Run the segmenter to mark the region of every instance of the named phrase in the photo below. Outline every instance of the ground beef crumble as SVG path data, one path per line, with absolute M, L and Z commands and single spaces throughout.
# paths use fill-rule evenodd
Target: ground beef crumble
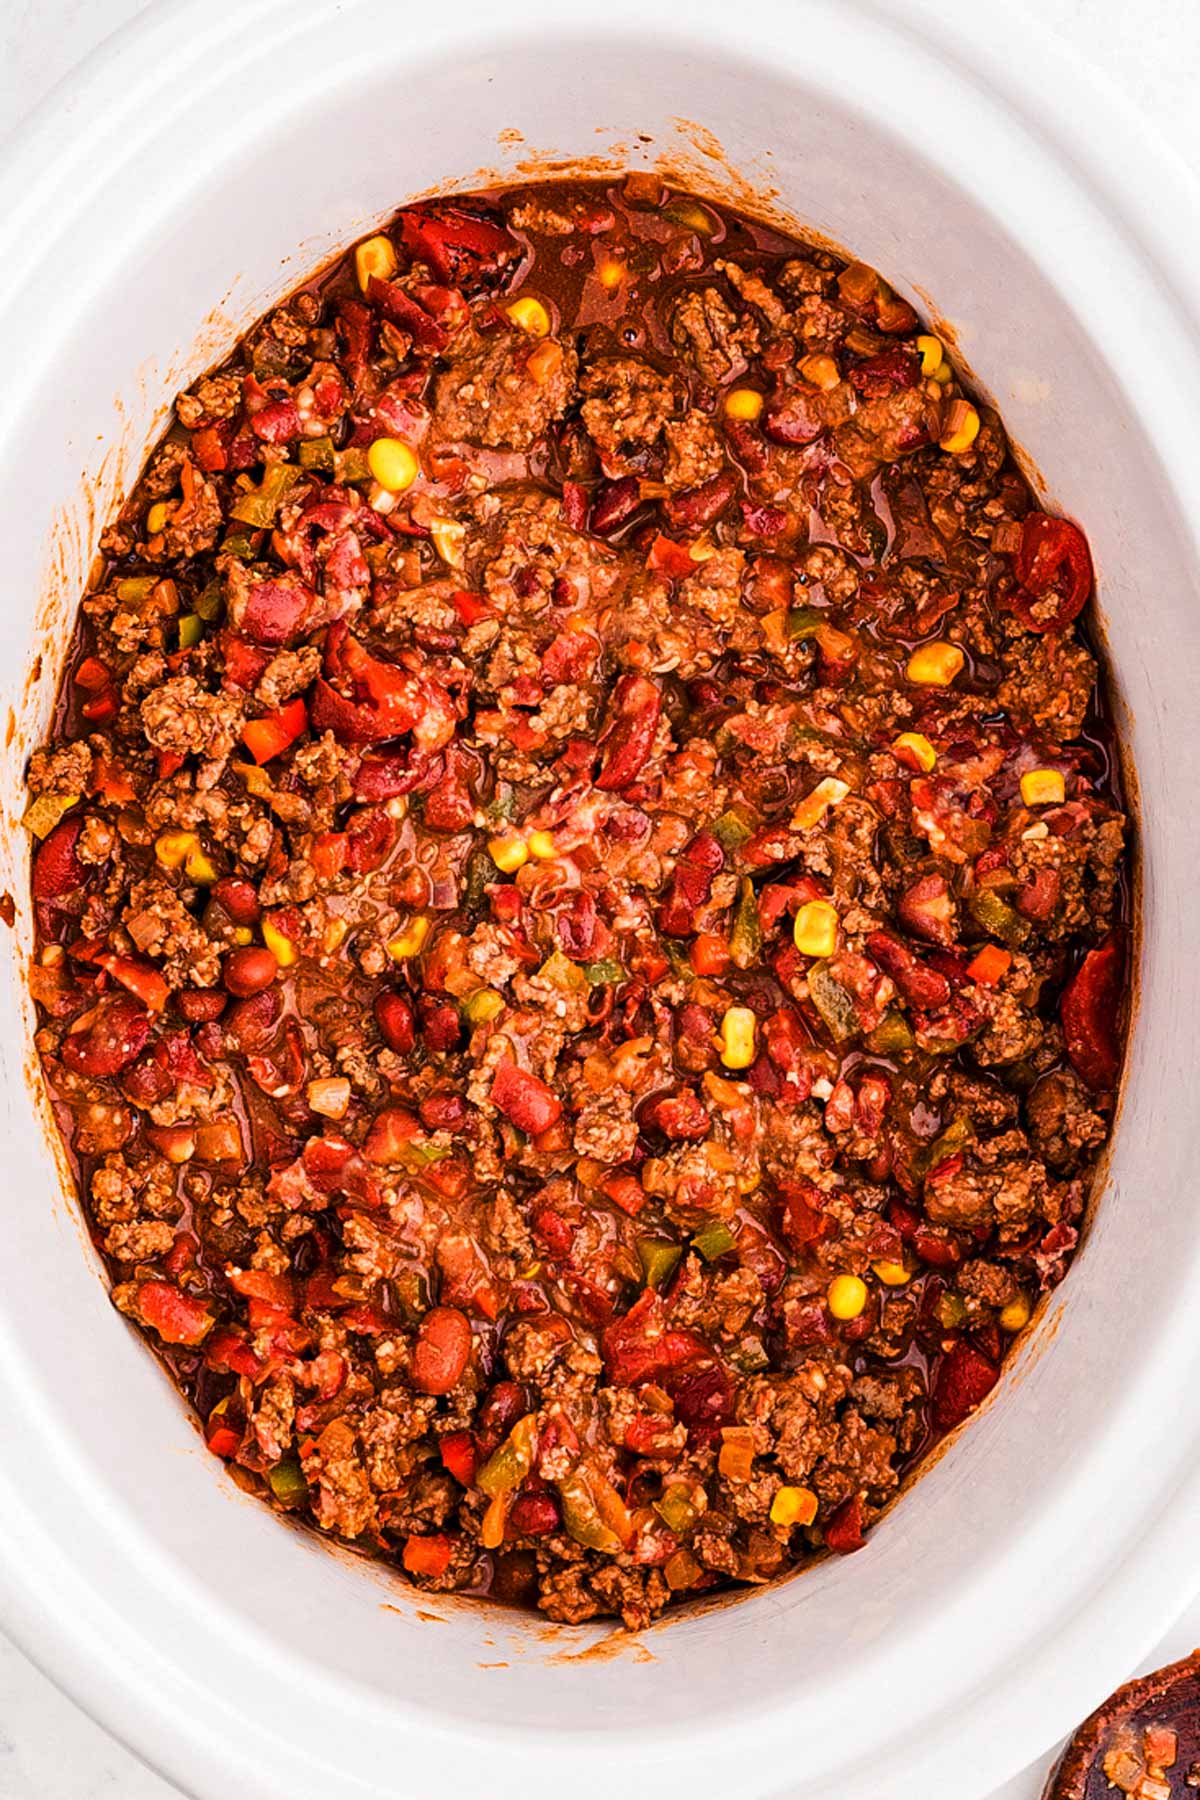
M 1083 533 L 1037 509 L 994 415 L 974 404 L 944 348 L 879 274 L 643 177 L 605 187 L 563 183 L 408 208 L 360 260 L 387 272 L 364 284 L 352 254 L 260 323 L 225 365 L 176 398 L 174 425 L 103 537 L 107 564 L 83 606 L 52 735 L 29 762 L 39 1046 L 119 1308 L 149 1337 L 196 1409 L 208 1446 L 273 1505 L 399 1566 L 419 1586 L 526 1603 L 567 1624 L 613 1615 L 639 1631 L 691 1594 L 774 1578 L 822 1550 L 855 1551 L 916 1460 L 984 1400 L 1043 1292 L 1065 1273 L 1115 1106 L 1128 903 L 1119 768 L 1081 612 L 1094 580 Z

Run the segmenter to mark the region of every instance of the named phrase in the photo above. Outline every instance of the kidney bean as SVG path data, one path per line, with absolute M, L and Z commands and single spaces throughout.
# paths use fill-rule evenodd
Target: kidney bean
M 928 942 L 945 946 L 953 945 L 955 935 L 955 911 L 954 902 L 944 877 L 938 873 L 921 877 L 903 892 L 896 904 L 897 916 L 906 929 Z
M 694 1090 L 685 1088 L 675 1095 L 665 1096 L 651 1104 L 645 1116 L 647 1121 L 673 1140 L 701 1140 L 707 1136 L 710 1126 L 710 1117 L 707 1109 Z
M 223 967 L 223 982 L 229 993 L 237 997 L 246 998 L 259 994 L 269 987 L 276 979 L 278 967 L 273 953 L 264 947 L 246 946 L 237 948 L 227 954 Z
M 250 998 L 236 1001 L 224 1016 L 224 1033 L 243 1052 L 257 1052 L 265 1049 L 274 1037 L 281 1009 L 281 1001 L 277 989 L 270 987 Z
M 679 530 L 698 530 L 712 524 L 726 508 L 736 492 L 737 484 L 733 474 L 723 473 L 712 477 L 709 481 L 676 496 L 664 503 L 664 511 L 672 527 Z
M 434 1131 L 441 1129 L 453 1132 L 461 1129 L 469 1116 L 466 1104 L 461 1095 L 448 1093 L 429 1094 L 419 1102 L 418 1111 L 422 1123 L 427 1130 Z
M 246 928 L 256 925 L 261 917 L 261 909 L 256 889 L 250 881 L 236 877 L 222 877 L 213 885 L 212 894 L 235 926 Z
M 462 1023 L 457 1009 L 454 1005 L 439 1000 L 436 995 L 422 994 L 418 1001 L 423 1036 L 427 1047 L 433 1050 L 446 1052 L 456 1048 L 462 1035 Z
M 413 1352 L 411 1370 L 411 1382 L 419 1391 L 436 1396 L 448 1393 L 457 1385 L 466 1368 L 472 1348 L 472 1334 L 469 1321 L 460 1310 L 449 1307 L 436 1307 L 421 1322 Z
M 641 502 L 640 484 L 636 476 L 627 476 L 607 484 L 602 488 L 593 503 L 589 522 L 592 533 L 599 536 L 606 536 L 617 530 L 636 510 Z
M 393 991 L 385 991 L 376 996 L 373 1006 L 374 1016 L 381 1035 L 389 1048 L 401 1055 L 408 1055 L 414 1049 L 416 1032 L 413 1008 L 409 1001 L 403 994 Z
M 928 968 L 905 946 L 887 933 L 876 931 L 867 936 L 865 949 L 879 968 L 891 978 L 909 1005 L 924 1009 L 936 1009 L 946 1006 L 951 996 L 950 984 L 943 976 Z
M 533 1137 L 549 1129 L 562 1116 L 562 1102 L 539 1077 L 521 1069 L 511 1062 L 500 1063 L 496 1071 L 490 1096 L 494 1104 L 520 1129 Z
M 182 990 L 176 994 L 176 1003 L 185 1018 L 191 1022 L 200 1023 L 214 1020 L 221 1015 L 227 1004 L 227 995 L 217 990 Z
M 944 1357 L 934 1383 L 930 1417 L 939 1431 L 949 1431 L 962 1422 L 984 1399 L 998 1380 L 999 1369 L 972 1346 L 960 1341 Z
M 64 1064 L 77 1075 L 102 1078 L 118 1074 L 136 1059 L 147 1043 L 150 1032 L 150 1016 L 130 994 L 117 993 L 99 1003 L 86 1028 L 68 1034 L 63 1040 L 61 1054 Z
M 544 1535 L 557 1530 L 560 1522 L 560 1510 L 557 1500 L 549 1493 L 520 1493 L 514 1501 L 508 1516 L 508 1525 L 511 1535 L 519 1537 Z
M 667 894 L 659 909 L 659 927 L 666 935 L 680 937 L 690 935 L 695 928 L 695 914 L 708 900 L 715 876 L 724 866 L 724 852 L 718 840 L 709 832 L 701 831 L 677 858 Z
M 75 853 L 84 820 L 75 813 L 60 821 L 39 846 L 33 859 L 32 888 L 34 900 L 41 902 L 52 902 L 77 889 L 85 880 L 85 872 Z

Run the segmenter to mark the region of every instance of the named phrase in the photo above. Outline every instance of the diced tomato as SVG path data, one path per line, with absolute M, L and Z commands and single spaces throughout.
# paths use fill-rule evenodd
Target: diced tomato
M 1088 952 L 1062 995 L 1061 1016 L 1068 1055 L 1081 1076 L 1096 1091 L 1113 1086 L 1120 1065 L 1119 1014 L 1123 983 L 1124 949 L 1121 938 L 1114 931 L 1097 948 Z
M 304 732 L 308 724 L 308 714 L 303 698 L 297 696 L 278 711 L 246 722 L 242 728 L 242 739 L 257 764 L 262 765 L 281 753 Z
M 439 1450 L 442 1462 L 449 1473 L 464 1487 L 473 1486 L 479 1462 L 479 1456 L 472 1433 L 466 1430 L 460 1430 L 442 1436 L 439 1441 Z
M 214 1319 L 208 1306 L 164 1281 L 148 1281 L 140 1284 L 136 1291 L 137 1316 L 166 1342 L 191 1347 L 201 1343 L 213 1327 Z
M 682 579 L 694 575 L 699 566 L 693 558 L 689 547 L 659 533 L 655 538 L 647 558 L 647 566 L 670 577 Z
M 832 1516 L 824 1528 L 825 1541 L 829 1549 L 838 1554 L 850 1554 L 864 1546 L 861 1494 L 855 1495 L 841 1505 Z
M 407 1539 L 402 1554 L 402 1563 L 408 1573 L 429 1578 L 437 1578 L 444 1574 L 450 1563 L 454 1541 L 446 1533 L 426 1536 L 411 1536 Z
M 285 1274 L 255 1269 L 244 1270 L 230 1269 L 227 1274 L 231 1285 L 240 1295 L 266 1301 L 288 1315 L 295 1309 L 295 1288 L 291 1277 Z
M 963 1421 L 984 1399 L 998 1380 L 999 1368 L 969 1344 L 959 1341 L 944 1357 L 936 1376 L 932 1395 L 931 1416 L 935 1427 L 942 1432 L 951 1430 Z
M 159 972 L 151 965 L 106 951 L 94 957 L 97 964 L 132 993 L 152 1011 L 160 1011 L 165 1007 L 169 994 L 167 983 Z
M 1094 577 L 1090 552 L 1084 533 L 1070 521 L 1033 510 L 1022 522 L 1022 541 L 1014 562 L 1019 588 L 1009 597 L 1008 606 L 1024 624 L 1034 631 L 1060 633 L 1080 614 L 1092 591 Z

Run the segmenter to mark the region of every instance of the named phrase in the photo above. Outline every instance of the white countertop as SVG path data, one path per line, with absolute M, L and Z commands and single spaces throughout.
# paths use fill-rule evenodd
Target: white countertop
M 0 1800 L 179 1800 L 179 1790 L 153 1773 L 58 1691 L 16 1648 L 0 1636 Z M 1200 165 L 1200 112 L 1195 98 L 1200 77 L 1200 8 L 1191 0 L 1036 0 L 1036 16 L 1079 49 L 1143 108 L 1150 129 L 1157 129 L 1192 166 Z M 0 0 L 0 134 L 7 131 L 109 33 L 164 0 Z M 1142 1667 L 1154 1668 L 1200 1645 L 1200 1604 L 1193 1605 Z M 1045 1769 L 1041 1763 L 994 1794 L 990 1800 L 1038 1800 Z M 1018 32 L 1022 0 L 967 0 L 979 8 L 991 7 Z M 954 12 L 965 0 L 924 0 L 929 11 Z

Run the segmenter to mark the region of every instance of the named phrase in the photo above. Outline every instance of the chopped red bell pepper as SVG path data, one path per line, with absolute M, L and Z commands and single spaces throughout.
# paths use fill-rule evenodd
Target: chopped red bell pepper
M 303 697 L 296 696 L 277 712 L 245 722 L 242 729 L 242 739 L 257 764 L 262 765 L 281 753 L 304 732 L 308 724 L 308 713 Z

